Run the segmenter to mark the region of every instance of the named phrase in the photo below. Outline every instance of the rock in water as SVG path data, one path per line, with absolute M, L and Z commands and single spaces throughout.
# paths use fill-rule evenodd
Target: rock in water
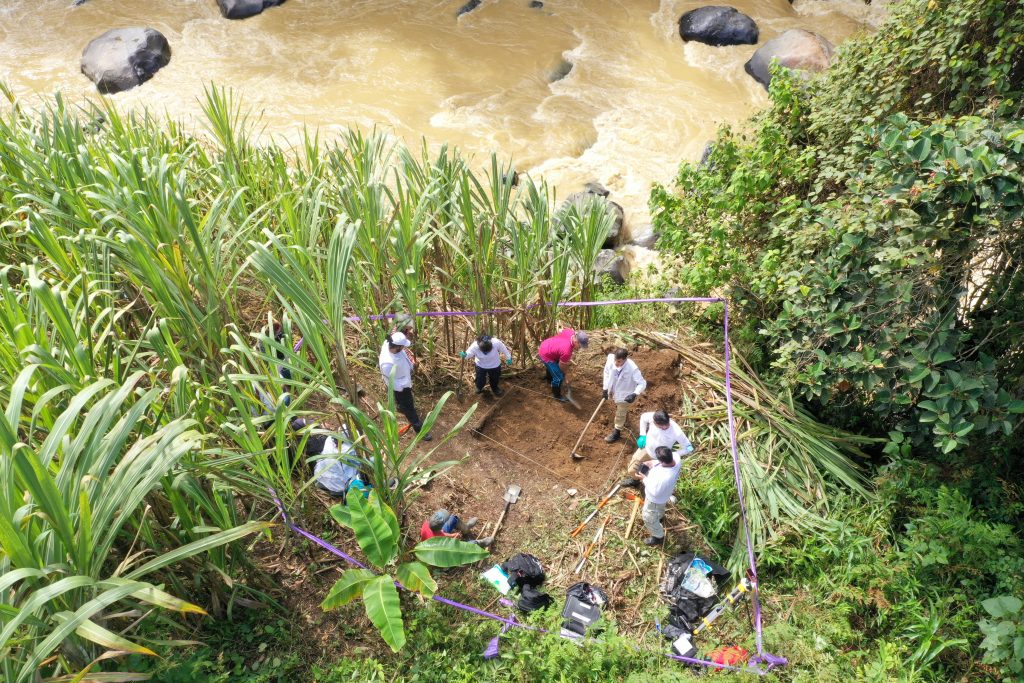
M 547 79 L 549 83 L 553 83 L 563 79 L 570 73 L 574 65 L 570 62 L 564 59 L 562 59 L 558 65 L 549 73 Z
M 801 29 L 791 29 L 766 43 L 758 49 L 744 67 L 745 71 L 767 89 L 770 81 L 769 67 L 773 59 L 777 59 L 781 66 L 795 70 L 811 72 L 823 71 L 829 67 L 834 48 L 832 44 L 821 35 Z
M 615 284 L 624 284 L 627 274 L 627 268 L 624 257 L 616 254 L 612 249 L 603 249 L 599 253 L 595 263 L 594 272 L 599 278 L 608 275 Z
M 150 28 L 125 28 L 110 30 L 91 41 L 82 52 L 81 71 L 95 83 L 99 92 L 106 94 L 115 93 L 130 89 L 147 81 L 160 69 L 169 63 L 172 51 L 165 37 L 159 32 Z
M 653 249 L 655 246 L 660 235 L 654 231 L 652 224 L 646 224 L 633 231 L 632 238 L 629 243 L 631 245 L 648 249 Z
M 759 30 L 753 19 L 732 7 L 724 6 L 706 6 L 684 13 L 679 21 L 679 31 L 683 41 L 695 41 L 714 46 L 757 44 Z
M 541 9 L 544 7 L 544 3 L 540 0 L 531 0 L 528 7 L 535 9 Z
M 607 199 L 607 190 L 597 183 L 588 183 L 586 191 L 573 193 L 567 197 L 560 210 L 564 211 L 572 204 L 582 208 L 588 200 L 595 198 L 607 205 L 607 209 L 612 216 L 613 221 L 603 248 L 610 249 L 618 245 L 624 218 L 624 211 L 621 205 Z M 599 193 L 598 189 L 606 194 Z
M 257 15 L 263 12 L 265 9 L 282 4 L 285 0 L 217 0 L 222 16 L 229 19 L 242 19 Z
M 468 13 L 474 10 L 480 6 L 482 0 L 469 0 L 459 9 L 456 16 L 458 17 Z

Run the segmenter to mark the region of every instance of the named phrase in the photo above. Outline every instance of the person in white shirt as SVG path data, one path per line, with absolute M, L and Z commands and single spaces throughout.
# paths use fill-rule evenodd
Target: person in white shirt
M 656 462 L 644 466 L 647 472 L 641 472 L 636 475 L 643 484 L 645 491 L 644 503 L 641 514 L 646 527 L 651 535 L 643 542 L 650 546 L 663 544 L 665 536 L 665 531 L 662 520 L 681 470 L 681 457 L 677 458 L 667 446 L 657 446 L 656 451 Z
M 489 383 L 493 394 L 500 397 L 503 393 L 499 386 L 501 375 L 502 356 L 507 365 L 511 366 L 513 362 L 511 353 L 502 341 L 489 335 L 484 334 L 471 344 L 468 349 L 460 353 L 461 358 L 474 358 L 476 371 L 475 382 L 477 395 L 483 393 L 485 386 L 485 381 Z
M 404 351 L 411 343 L 402 332 L 395 332 L 387 336 L 387 348 L 382 349 L 379 358 L 379 367 L 383 380 L 393 393 L 396 405 L 401 413 L 407 418 L 415 432 L 419 433 L 422 428 L 422 423 L 415 408 L 412 390 L 412 380 L 413 362 Z M 429 433 L 421 438 L 429 442 L 432 438 Z
M 333 497 L 344 498 L 350 483 L 359 476 L 358 461 L 355 456 L 355 450 L 346 428 L 342 429 L 340 450 L 338 440 L 334 436 L 323 434 L 313 434 L 307 438 L 305 453 L 314 464 L 314 475 L 317 487 L 325 491 Z
M 625 426 L 628 415 L 629 407 L 646 388 L 647 384 L 635 362 L 628 358 L 628 351 L 623 348 L 617 348 L 613 353 L 608 355 L 604 369 L 603 378 L 603 399 L 613 399 L 616 407 L 613 430 L 604 440 L 610 444 L 618 441 Z
M 672 450 L 678 444 L 683 455 L 687 455 L 693 451 L 693 446 L 676 422 L 670 419 L 667 413 L 663 411 L 649 412 L 641 414 L 637 444 L 638 448 L 633 455 L 627 468 L 627 477 L 619 483 L 623 486 L 639 486 L 639 481 L 636 477 L 639 468 L 645 463 L 656 459 L 656 449 L 662 445 Z
M 416 335 L 415 322 L 413 317 L 406 313 L 399 313 L 394 316 L 393 321 L 393 328 L 388 336 L 392 335 L 398 332 L 402 333 L 411 344 L 402 350 L 410 360 L 414 368 L 418 364 L 411 346 L 416 340 Z M 389 343 L 387 339 L 382 342 L 381 353 L 386 351 Z

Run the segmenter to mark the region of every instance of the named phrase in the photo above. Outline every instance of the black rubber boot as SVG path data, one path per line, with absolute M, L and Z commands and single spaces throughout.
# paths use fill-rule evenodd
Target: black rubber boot
M 607 443 L 613 443 L 619 440 L 621 436 L 621 433 L 619 429 L 613 429 L 609 435 L 604 438 Z
M 561 395 L 561 386 L 552 386 L 552 394 L 554 398 L 558 401 L 563 402 L 568 402 L 568 399 Z

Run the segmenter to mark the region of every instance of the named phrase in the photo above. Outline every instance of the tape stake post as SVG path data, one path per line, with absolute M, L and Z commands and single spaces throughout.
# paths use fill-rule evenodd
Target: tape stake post
M 535 303 L 519 309 L 494 309 L 486 311 L 437 311 L 415 313 L 414 317 L 473 317 L 530 310 L 544 306 L 555 306 L 561 308 L 591 307 L 648 303 L 722 303 L 724 307 L 723 335 L 725 370 L 724 383 L 733 467 L 750 572 L 752 600 L 754 607 L 754 626 L 757 655 L 751 659 L 746 669 L 700 659 L 679 656 L 671 653 L 662 653 L 665 657 L 691 664 L 718 669 L 753 672 L 762 675 L 774 669 L 789 664 L 787 659 L 764 651 L 762 614 L 755 556 L 744 495 L 738 450 L 731 382 L 731 346 L 729 338 L 729 305 L 727 299 L 720 297 L 663 297 L 580 302 Z M 285 524 L 293 531 L 355 566 L 366 568 L 365 566 L 336 547 L 292 523 L 276 493 L 270 490 Z M 541 633 L 549 633 L 543 629 L 534 627 L 436 595 L 432 600 L 505 624 L 506 628 L 514 627 Z M 387 320 L 395 318 L 397 314 L 381 314 L 368 316 L 349 316 L 344 319 L 349 322 L 361 322 L 365 320 Z M 295 350 L 301 349 L 302 339 Z

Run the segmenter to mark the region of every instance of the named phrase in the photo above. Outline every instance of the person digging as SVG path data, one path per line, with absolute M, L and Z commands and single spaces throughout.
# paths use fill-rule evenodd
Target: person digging
M 485 547 L 489 546 L 494 540 L 493 536 L 480 539 L 471 539 L 466 537 L 478 521 L 476 517 L 463 521 L 457 516 L 444 509 L 438 509 L 422 524 L 420 535 L 422 541 L 438 536 L 456 538 Z
M 572 364 L 572 357 L 575 350 L 587 348 L 589 340 L 586 332 L 577 332 L 571 328 L 564 328 L 560 333 L 542 341 L 538 350 L 538 357 L 545 366 L 546 370 L 546 380 L 551 383 L 553 397 L 560 402 L 569 402 L 568 398 L 562 395 L 562 386 L 568 384 L 567 375 Z
M 641 512 L 641 516 L 650 535 L 644 542 L 648 546 L 662 545 L 665 539 L 665 529 L 662 523 L 667 505 L 671 497 L 681 469 L 682 455 L 676 458 L 671 449 L 665 446 L 657 446 L 655 456 L 657 460 L 653 463 L 644 463 L 634 477 L 637 484 L 642 483 L 644 488 L 644 504 Z
M 511 352 L 502 341 L 489 335 L 484 334 L 471 344 L 468 349 L 460 353 L 461 358 L 474 358 L 476 373 L 475 380 L 476 394 L 483 394 L 485 383 L 489 383 L 492 393 L 499 398 L 503 393 L 499 386 L 502 369 L 502 356 L 509 367 L 513 364 Z
M 638 448 L 634 453 L 627 467 L 627 477 L 619 483 L 623 486 L 639 486 L 639 481 L 635 477 L 639 469 L 644 463 L 656 460 L 656 449 L 661 446 L 666 446 L 671 452 L 678 443 L 683 455 L 687 455 L 693 451 L 693 446 L 676 422 L 670 419 L 665 410 L 653 411 L 641 414 L 637 444 Z
M 402 332 L 396 332 L 387 336 L 386 343 L 387 348 L 382 350 L 379 357 L 379 369 L 386 386 L 390 387 L 393 393 L 396 406 L 409 422 L 415 432 L 419 433 L 423 426 L 415 407 L 412 389 L 413 360 L 404 352 L 411 343 Z M 428 433 L 423 435 L 422 440 L 427 441 L 432 440 L 432 436 Z
M 603 398 L 607 401 L 610 397 L 616 405 L 613 429 L 604 440 L 608 443 L 613 443 L 619 440 L 621 436 L 621 432 L 625 427 L 630 406 L 647 387 L 647 383 L 635 362 L 628 358 L 628 351 L 623 348 L 617 348 L 614 352 L 608 355 L 604 369 L 603 378 Z

